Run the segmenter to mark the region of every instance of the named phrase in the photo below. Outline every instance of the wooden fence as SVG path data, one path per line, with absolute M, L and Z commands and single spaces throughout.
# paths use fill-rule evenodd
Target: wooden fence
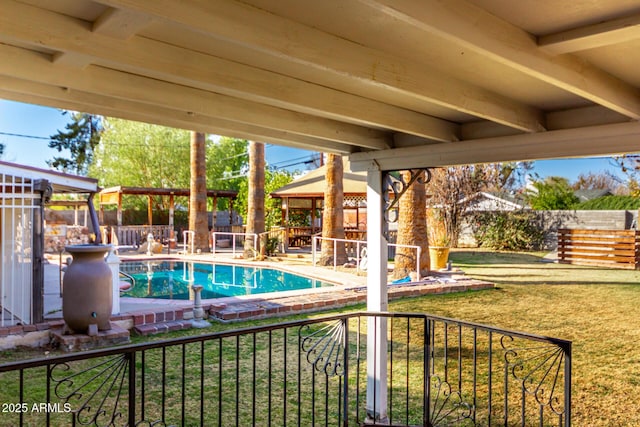
M 637 269 L 640 265 L 640 233 L 636 230 L 600 230 L 578 229 L 558 229 L 558 258 L 561 263 L 604 266 L 616 268 Z

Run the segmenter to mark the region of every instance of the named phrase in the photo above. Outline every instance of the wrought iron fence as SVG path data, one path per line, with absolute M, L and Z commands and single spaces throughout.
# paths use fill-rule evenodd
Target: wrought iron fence
M 571 342 L 535 336 L 422 314 L 357 313 L 135 345 L 0 365 L 1 426 L 66 426 L 66 425 L 129 426 L 360 426 L 371 414 L 382 414 L 387 420 L 367 420 L 375 425 L 416 426 L 570 425 L 571 404 Z M 367 363 L 386 367 L 386 404 L 379 396 L 366 396 L 367 382 L 380 380 L 367 373 Z M 386 330 L 387 342 L 383 344 L 367 338 L 367 331 Z M 367 360 L 367 344 L 371 354 L 378 354 L 374 360 Z M 386 350 L 371 353 L 371 347 L 382 348 Z

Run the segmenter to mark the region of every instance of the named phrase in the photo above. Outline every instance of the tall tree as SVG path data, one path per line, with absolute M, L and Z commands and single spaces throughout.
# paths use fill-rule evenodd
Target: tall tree
M 440 207 L 440 213 L 439 217 L 444 221 L 445 228 L 451 245 L 456 247 L 462 218 L 468 204 L 469 197 L 486 187 L 486 180 L 485 167 L 481 165 L 465 165 L 454 167 L 433 169 L 432 178 L 428 186 L 428 191 L 431 196 L 429 200 L 431 206 L 436 206 Z
M 265 170 L 265 229 L 269 229 L 269 227 L 281 225 L 282 219 L 282 212 L 281 199 L 270 197 L 270 193 L 293 181 L 293 173 L 283 169 L 277 170 L 267 166 Z M 237 189 L 238 191 L 238 196 L 234 203 L 234 207 L 240 212 L 247 212 L 248 200 L 248 180 L 243 179 Z
M 528 198 L 532 208 L 538 210 L 561 210 L 570 209 L 580 201 L 570 186 L 568 180 L 563 177 L 548 177 L 542 181 L 537 181 L 533 183 L 533 189 L 529 191 Z
M 265 148 L 263 143 L 249 141 L 249 163 L 248 186 L 248 195 L 247 199 L 248 203 L 247 222 L 246 232 L 249 233 L 259 234 L 265 232 L 265 210 L 264 206 L 265 198 Z M 258 255 L 253 252 L 253 239 L 246 238 L 245 243 L 244 255 L 246 259 Z
M 581 173 L 573 184 L 571 184 L 571 188 L 575 190 L 597 190 L 606 189 L 611 191 L 612 193 L 622 195 L 628 190 L 624 184 L 622 179 L 607 171 L 598 173 L 590 172 L 586 173 Z
M 205 155 L 206 147 L 206 138 L 205 134 L 191 131 L 190 154 L 190 190 L 189 213 L 189 229 L 194 232 L 194 245 L 195 249 L 205 251 L 209 249 L 208 242 L 208 224 L 206 174 L 206 159 Z
M 519 163 L 488 164 L 478 165 L 466 165 L 444 168 L 437 168 L 432 171 L 432 177 L 427 188 L 430 206 L 436 206 L 440 209 L 438 216 L 444 223 L 448 239 L 452 246 L 456 248 L 461 226 L 469 204 L 473 201 L 472 196 L 481 191 L 512 191 L 530 169 L 532 164 L 526 162 Z
M 420 274 L 426 274 L 429 269 L 429 258 L 426 213 L 426 189 L 424 181 L 424 171 L 420 171 L 418 178 L 407 189 L 399 200 L 398 215 L 398 231 L 397 244 L 419 246 L 421 250 L 420 261 Z M 416 249 L 397 247 L 394 262 L 393 279 L 401 279 L 416 271 L 417 261 L 417 253 Z M 409 182 L 411 178 L 411 171 L 402 171 L 403 182 Z
M 326 163 L 326 183 L 324 195 L 324 203 L 322 231 L 322 238 L 345 239 L 343 205 L 344 204 L 343 181 L 344 170 L 342 156 L 335 154 L 327 154 Z M 342 264 L 347 261 L 346 249 L 343 242 L 336 245 L 336 255 L 334 261 L 334 241 L 323 239 L 321 244 L 320 265 L 327 265 Z
M 85 113 L 72 112 L 71 115 L 71 122 L 65 126 L 65 131 L 58 131 L 58 133 L 50 137 L 49 148 L 55 148 L 59 153 L 64 150 L 68 150 L 71 157 L 69 158 L 58 156 L 47 162 L 49 166 L 64 172 L 71 172 L 81 175 L 86 175 L 88 169 L 92 162 L 94 152 L 100 141 L 100 137 L 102 130 L 101 117 Z M 64 110 L 63 114 L 69 113 Z
M 190 132 L 183 130 L 107 117 L 104 121 L 104 130 L 101 137 L 101 142 L 94 152 L 94 158 L 89 173 L 99 178 L 99 186 L 106 187 L 118 185 L 145 187 L 167 187 L 188 188 L 190 184 Z M 125 209 L 146 209 L 145 198 L 131 197 L 123 199 Z M 162 210 L 168 207 L 166 198 L 154 198 L 154 209 Z

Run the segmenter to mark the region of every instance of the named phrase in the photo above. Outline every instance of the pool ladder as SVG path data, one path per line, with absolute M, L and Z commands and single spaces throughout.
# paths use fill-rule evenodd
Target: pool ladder
M 126 292 L 132 289 L 136 282 L 135 278 L 127 273 L 120 271 L 119 274 L 129 281 L 130 281 L 130 286 L 126 288 L 123 288 L 123 286 L 120 286 L 120 291 L 121 293 Z

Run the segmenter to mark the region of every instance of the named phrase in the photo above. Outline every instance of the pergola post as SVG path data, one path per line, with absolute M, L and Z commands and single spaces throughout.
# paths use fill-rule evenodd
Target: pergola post
M 153 218 L 152 220 L 153 214 L 153 208 L 152 197 L 150 194 L 148 197 L 148 205 L 147 209 L 148 217 L 148 225 L 151 227 L 153 224 Z
M 368 268 L 367 281 L 367 310 L 373 312 L 388 311 L 387 278 L 387 240 L 383 231 L 386 226 L 384 215 L 384 191 L 382 173 L 378 168 L 367 170 L 367 220 L 368 224 L 367 243 Z M 367 387 L 366 408 L 368 417 L 376 421 L 385 422 L 387 415 L 387 319 L 370 317 L 368 321 L 367 342 Z
M 123 224 L 123 210 L 122 197 L 122 193 L 118 191 L 117 196 L 117 226 L 122 226 Z
M 170 230 L 174 230 L 174 216 L 175 204 L 174 195 L 173 193 L 169 195 L 169 214 L 168 225 L 170 229 Z
M 218 200 L 217 195 L 213 195 L 212 206 L 212 226 L 211 230 L 214 232 L 216 231 L 217 215 L 217 206 Z

